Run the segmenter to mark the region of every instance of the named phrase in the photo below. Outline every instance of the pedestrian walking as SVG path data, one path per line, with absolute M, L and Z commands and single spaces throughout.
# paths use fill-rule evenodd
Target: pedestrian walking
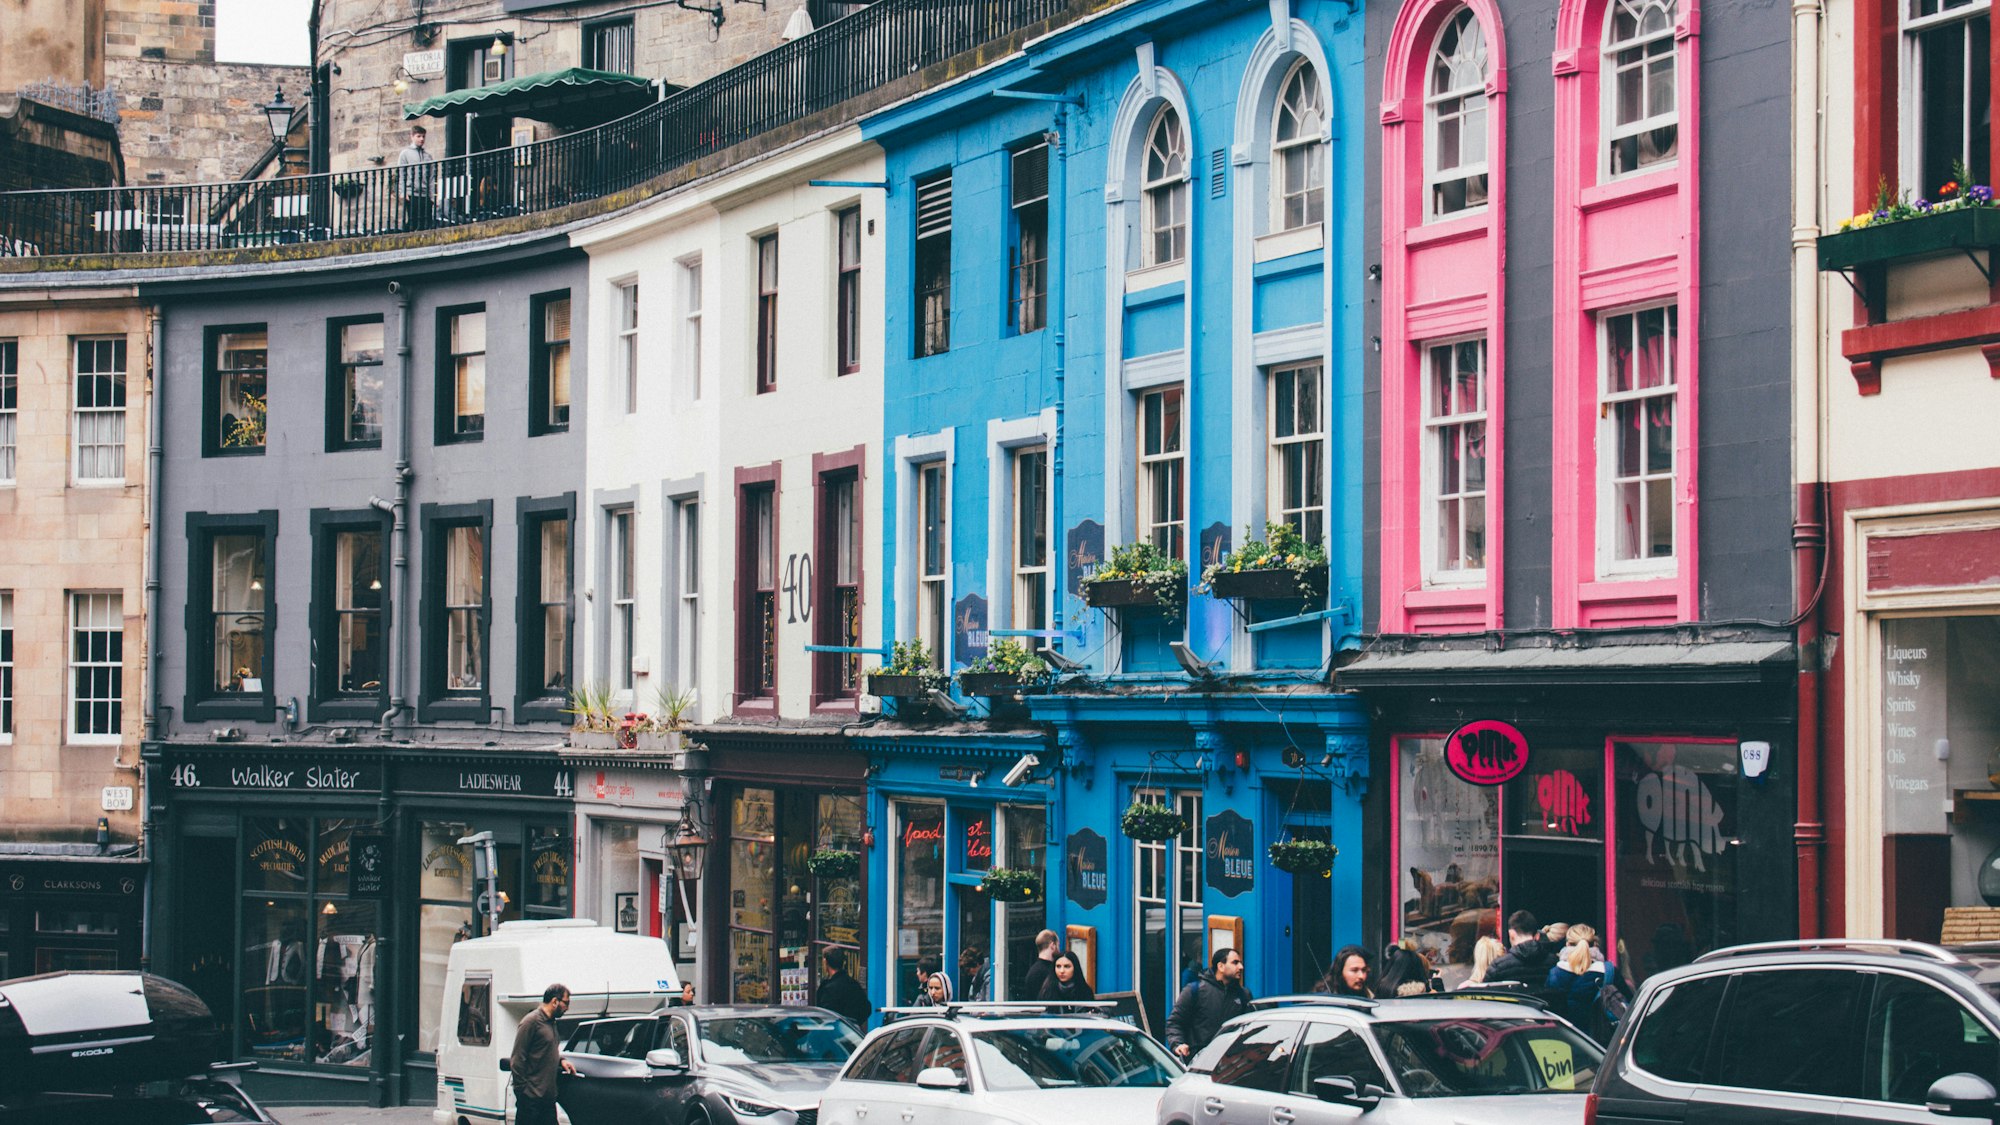
M 515 1125 L 557 1125 L 557 1088 L 560 1074 L 576 1074 L 574 1066 L 562 1057 L 560 1040 L 554 1023 L 569 1009 L 571 995 L 566 986 L 556 983 L 545 987 L 542 1001 L 519 1022 L 509 1067 L 516 1110 Z
M 1075 954 L 1069 951 L 1064 951 L 1057 954 L 1051 963 L 1051 977 L 1037 997 L 1040 1001 L 1086 1002 L 1095 1000 L 1094 990 L 1085 977 L 1081 963 Z
M 1030 999 L 1039 998 L 1045 986 L 1052 976 L 1052 965 L 1057 953 L 1059 939 L 1053 930 L 1045 929 L 1037 934 L 1035 940 L 1037 957 L 1027 968 L 1024 979 L 1022 997 Z
M 1544 935 L 1534 915 L 1526 910 L 1517 910 L 1507 919 L 1509 950 L 1494 961 L 1487 974 L 1486 983 L 1516 982 L 1535 990 L 1543 987 L 1549 972 L 1554 965 L 1559 945 Z
M 1182 1058 L 1189 1058 L 1208 1044 L 1227 1020 L 1248 1010 L 1252 997 L 1242 983 L 1245 962 L 1235 949 L 1216 950 L 1211 957 L 1211 970 L 1183 989 L 1175 1001 L 1167 1022 L 1167 1046 Z
M 1546 990 L 1561 1001 L 1557 1010 L 1576 1025 L 1601 1038 L 1604 1031 L 1604 1019 L 1598 1008 L 1599 996 L 1608 975 L 1607 965 L 1601 952 L 1594 949 L 1596 935 L 1593 927 L 1579 923 L 1568 926 L 1566 934 L 1567 943 L 1556 965 L 1552 967 L 1544 983 Z
M 1334 995 L 1373 999 L 1377 994 L 1377 986 L 1371 961 L 1366 951 L 1359 945 L 1347 945 L 1337 952 L 1328 971 L 1315 988 L 1316 992 Z
M 953 1002 L 954 994 L 951 978 L 940 970 L 929 974 L 925 981 L 925 994 L 927 1003 L 936 1006 L 943 1007 Z
M 870 1022 L 873 1010 L 863 987 L 847 972 L 848 960 L 846 953 L 839 949 L 828 949 L 823 958 L 825 973 L 819 985 L 817 997 L 818 1005 L 848 1019 L 864 1031 Z
M 982 950 L 977 945 L 970 945 L 962 949 L 959 960 L 962 999 L 969 1001 L 984 1001 L 990 999 L 990 967 Z
M 1400 941 L 1385 948 L 1374 989 L 1378 995 L 1387 996 L 1408 995 L 1427 991 L 1431 966 L 1420 950 L 1415 937 L 1405 937 Z
M 1482 986 L 1486 984 L 1494 961 L 1507 952 L 1507 948 L 1496 938 L 1490 935 L 1481 935 L 1474 944 L 1471 973 L 1458 987 L 1463 988 Z
M 426 150 L 427 131 L 421 124 L 411 128 L 409 144 L 398 154 L 396 184 L 404 205 L 405 230 L 426 230 L 433 225 L 433 194 L 436 158 Z

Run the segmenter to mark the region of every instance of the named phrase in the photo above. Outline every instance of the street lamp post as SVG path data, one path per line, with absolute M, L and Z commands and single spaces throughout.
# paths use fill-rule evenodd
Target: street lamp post
M 305 151 L 288 144 L 292 119 L 298 108 L 287 101 L 281 87 L 275 90 L 274 101 L 260 106 L 271 134 L 273 142 L 282 146 L 280 153 L 280 175 L 284 173 L 287 162 L 293 155 Z
M 684 811 L 676 836 L 663 845 L 678 891 L 683 914 L 691 930 L 687 944 L 693 947 L 698 939 L 698 918 L 691 904 L 687 889 L 689 883 L 699 884 L 705 866 L 709 841 L 701 834 L 693 810 Z

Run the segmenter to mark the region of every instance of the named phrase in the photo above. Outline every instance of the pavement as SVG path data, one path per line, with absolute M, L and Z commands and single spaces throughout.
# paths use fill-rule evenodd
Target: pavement
M 272 1106 L 267 1104 L 264 1109 L 282 1125 L 430 1125 L 433 1106 L 428 1105 L 381 1108 L 358 1106 Z

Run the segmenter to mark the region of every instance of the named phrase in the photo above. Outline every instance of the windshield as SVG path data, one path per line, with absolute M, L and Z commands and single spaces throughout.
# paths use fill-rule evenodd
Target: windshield
M 1587 1092 L 1603 1056 L 1597 1046 L 1566 1025 L 1547 1019 L 1462 1018 L 1445 1020 L 1383 1022 L 1373 1028 L 1399 1086 L 1412 1098 L 1517 1094 L 1562 1094 Z
M 750 1065 L 781 1063 L 844 1063 L 862 1040 L 851 1024 L 834 1016 L 801 1014 L 793 1016 L 755 1016 L 703 1019 L 699 1021 L 700 1048 L 703 1059 L 711 1064 Z
M 1008 1091 L 1086 1087 L 1165 1087 L 1180 1073 L 1180 1065 L 1150 1038 L 1131 1029 L 1079 1028 L 997 1030 L 977 1032 L 972 1036 L 974 1051 L 989 1091 Z

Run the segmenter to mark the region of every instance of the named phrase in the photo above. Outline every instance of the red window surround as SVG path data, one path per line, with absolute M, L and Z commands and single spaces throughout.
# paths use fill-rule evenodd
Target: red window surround
M 1382 426 L 1381 630 L 1385 632 L 1469 632 L 1501 628 L 1504 546 L 1504 365 L 1506 162 L 1506 53 L 1500 13 L 1491 0 L 1435 0 L 1405 6 L 1394 27 L 1387 53 L 1381 111 L 1383 131 Z M 1423 557 L 1423 400 L 1426 342 L 1482 334 L 1487 342 L 1486 566 L 1483 585 L 1427 587 Z M 1425 92 L 1432 50 L 1449 19 L 1465 8 L 1471 8 L 1486 37 L 1488 202 L 1484 211 L 1425 223 Z
M 1600 82 L 1607 0 L 1564 0 L 1559 9 L 1552 65 L 1555 77 L 1555 220 L 1552 372 L 1555 407 L 1552 530 L 1552 623 L 1557 629 L 1672 623 L 1698 614 L 1697 536 L 1699 193 L 1699 9 L 1696 0 L 1679 0 L 1674 38 L 1678 156 L 1672 163 L 1610 179 L 1603 151 Z M 1674 571 L 1669 575 L 1608 581 L 1599 571 L 1601 468 L 1599 393 L 1603 363 L 1598 317 L 1635 306 L 1671 302 L 1679 306 L 1676 355 Z
M 858 619 L 865 613 L 867 577 L 864 565 L 867 521 L 863 498 L 866 479 L 865 446 L 857 446 L 843 453 L 814 454 L 815 517 L 814 554 L 812 565 L 812 632 L 816 645 L 859 645 L 859 622 L 851 638 L 844 628 L 842 593 L 849 588 L 855 593 L 854 615 Z M 852 711 L 858 704 L 858 691 L 844 686 L 843 672 L 856 658 L 840 654 L 813 654 L 813 708 Z M 836 524 L 833 485 L 844 480 L 852 484 L 854 570 L 852 583 L 844 583 L 837 569 L 839 528 Z
M 734 474 L 737 516 L 735 573 L 736 643 L 734 710 L 736 714 L 769 716 L 776 714 L 778 677 L 775 673 L 778 655 L 772 642 L 773 673 L 764 685 L 760 667 L 767 629 L 776 634 L 778 553 L 780 538 L 780 464 L 775 462 L 762 466 L 737 468 Z M 771 521 L 767 581 L 760 581 L 754 501 L 760 492 L 770 495 Z

